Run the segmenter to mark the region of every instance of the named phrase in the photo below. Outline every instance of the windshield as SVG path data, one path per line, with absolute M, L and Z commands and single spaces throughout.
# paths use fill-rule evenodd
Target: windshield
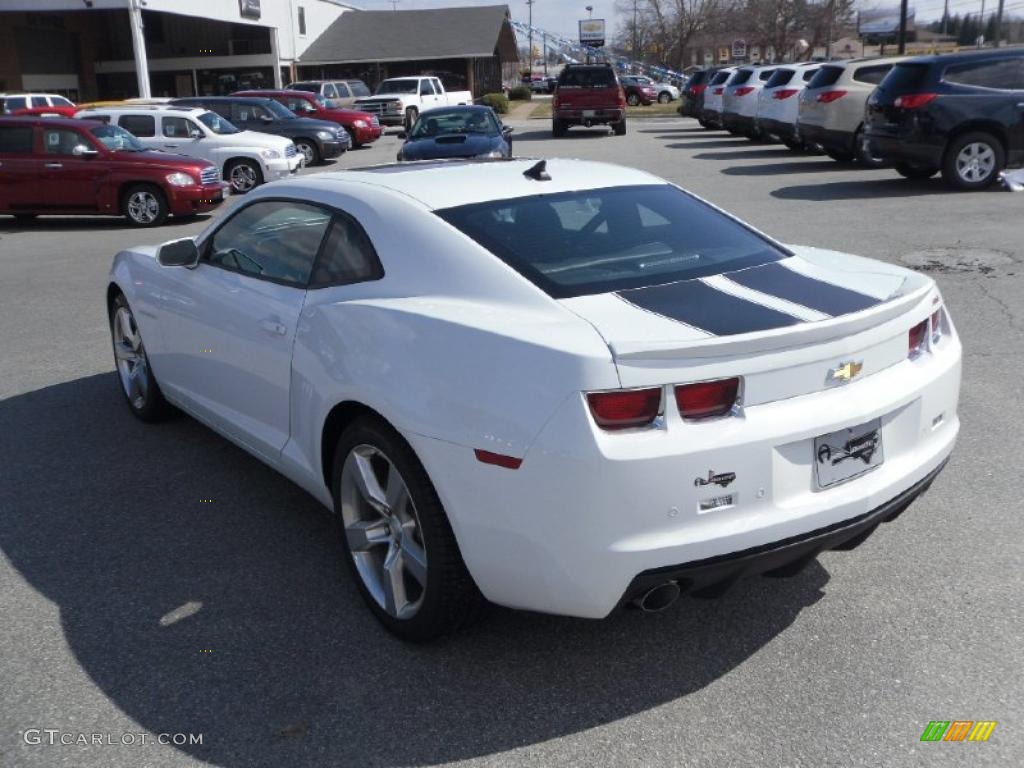
M 238 133 L 240 131 L 234 125 L 214 112 L 207 111 L 198 116 L 198 120 L 216 134 L 222 135 Z
M 130 133 L 124 129 L 114 125 L 105 125 L 91 129 L 90 133 L 107 149 L 113 151 L 121 151 L 140 152 L 145 151 L 145 147 Z
M 436 213 L 556 299 L 664 284 L 718 274 L 779 260 L 788 254 L 753 231 L 675 187 L 661 184 L 578 191 L 486 202 L 442 210 Z
M 271 112 L 274 117 L 278 119 L 296 119 L 296 115 L 280 103 L 269 98 L 266 103 L 262 104 L 267 110 Z
M 425 114 L 417 122 L 410 135 L 410 139 L 416 139 L 455 134 L 475 134 L 498 135 L 500 131 L 497 121 L 489 111 L 482 109 L 462 109 L 449 111 L 441 110 L 433 110 Z
M 369 89 L 362 81 L 347 81 L 354 97 L 362 97 L 372 95 Z
M 386 80 L 380 83 L 376 91 L 376 95 L 394 94 L 417 93 L 419 81 L 415 79 L 396 79 L 394 80 Z

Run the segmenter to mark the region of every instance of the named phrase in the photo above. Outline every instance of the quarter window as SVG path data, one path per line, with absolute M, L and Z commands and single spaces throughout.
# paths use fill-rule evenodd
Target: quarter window
M 27 99 L 24 97 L 7 97 L 5 104 L 5 111 L 12 112 L 19 109 L 26 108 L 27 104 Z
M 311 286 L 315 287 L 380 279 L 383 275 L 383 270 L 369 237 L 358 223 L 347 214 L 336 214 L 324 247 L 314 271 Z
M 118 121 L 118 125 L 126 130 L 138 138 L 145 138 L 156 136 L 155 121 L 154 115 L 122 115 Z
M 211 264 L 244 274 L 300 287 L 307 285 L 325 233 L 331 220 L 331 214 L 316 206 L 290 201 L 264 201 L 245 207 L 214 233 L 207 250 L 206 260 Z
M 31 154 L 33 150 L 33 128 L 29 126 L 0 126 L 0 154 Z

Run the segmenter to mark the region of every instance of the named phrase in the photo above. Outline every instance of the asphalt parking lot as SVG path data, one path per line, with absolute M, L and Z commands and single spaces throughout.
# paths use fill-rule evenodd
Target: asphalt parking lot
M 1024 644 L 1020 597 L 1024 590 L 1021 463 L 1024 458 L 1024 193 L 948 193 L 939 178 L 920 182 L 703 130 L 690 119 L 631 120 L 628 137 L 578 130 L 554 142 L 547 121 L 514 122 L 516 154 L 609 160 L 646 169 L 679 183 L 785 242 L 853 252 L 925 270 L 939 282 L 965 347 L 960 441 L 950 464 L 923 499 L 853 552 L 828 552 L 796 578 L 747 580 L 713 602 L 684 598 L 663 615 L 628 611 L 597 623 L 494 609 L 486 622 L 463 635 L 424 648 L 405 645 L 384 633 L 363 605 L 338 556 L 336 527 L 315 501 L 248 455 L 186 417 L 153 428 L 131 418 L 115 381 L 103 298 L 110 258 L 120 248 L 194 234 L 232 205 L 204 219 L 140 232 L 115 219 L 41 218 L 26 228 L 0 217 L 0 616 L 0 766 L 416 766 L 454 763 L 481 766 L 1007 766 L 1024 764 Z M 988 743 L 922 743 L 919 736 L 931 720 L 996 720 Z M 25 744 L 24 732 L 34 729 L 135 738 L 134 745 Z M 392 133 L 372 148 L 354 151 L 319 172 L 392 160 L 399 143 Z M 202 734 L 202 744 L 139 745 L 141 734 Z

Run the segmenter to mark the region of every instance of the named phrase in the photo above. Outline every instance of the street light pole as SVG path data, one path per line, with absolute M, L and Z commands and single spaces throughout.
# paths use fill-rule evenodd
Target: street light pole
M 528 62 L 529 76 L 532 84 L 533 66 L 533 55 L 532 42 L 533 38 L 532 15 L 532 6 L 536 0 L 525 0 L 529 10 L 528 33 Z
M 995 29 L 995 38 L 994 47 L 1001 47 L 1002 28 L 1004 5 L 1004 0 L 999 0 Z
M 898 53 L 903 56 L 906 51 L 907 18 L 908 10 L 908 0 L 901 0 L 900 17 L 898 40 Z
M 140 3 L 136 0 L 130 0 L 129 7 L 130 24 L 139 93 L 139 97 L 145 99 L 151 98 L 151 94 L 146 45 L 143 30 L 143 24 Z

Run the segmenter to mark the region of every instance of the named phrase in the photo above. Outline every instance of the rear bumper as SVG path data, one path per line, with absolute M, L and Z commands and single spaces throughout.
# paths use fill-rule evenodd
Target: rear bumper
M 828 129 L 822 127 L 800 122 L 798 126 L 799 137 L 807 143 L 820 145 L 823 149 L 841 152 L 855 152 L 854 136 L 848 132 Z
M 755 128 L 755 117 L 738 114 L 733 112 L 724 112 L 722 115 L 722 126 L 728 130 L 736 131 L 744 134 L 753 132 Z
M 701 111 L 700 118 L 703 122 L 711 126 L 718 127 L 722 127 L 722 112 L 719 110 L 703 108 Z
M 864 134 L 873 154 L 894 163 L 907 163 L 915 165 L 938 168 L 942 163 L 943 147 L 932 144 L 916 141 L 892 134 L 873 131 L 869 126 Z
M 625 110 L 616 108 L 572 109 L 564 109 L 560 108 L 554 114 L 554 119 L 560 120 L 571 125 L 597 125 L 621 122 L 625 117 Z
M 866 514 L 787 539 L 738 552 L 684 564 L 647 570 L 634 578 L 620 600 L 620 605 L 625 605 L 654 587 L 669 581 L 675 581 L 682 591 L 698 597 L 714 597 L 721 594 L 740 578 L 759 575 L 784 577 L 796 575 L 822 552 L 828 550 L 852 550 L 865 541 L 881 523 L 894 520 L 925 492 L 947 463 L 945 459 L 939 465 L 911 487 Z
M 223 201 L 229 185 L 223 181 L 208 185 L 180 188 L 171 187 L 168 197 L 168 206 L 172 215 L 183 216 L 210 211 L 218 207 Z
M 794 141 L 798 140 L 798 134 L 795 124 L 772 119 L 759 119 L 758 123 L 763 132 L 777 137 L 783 141 Z

